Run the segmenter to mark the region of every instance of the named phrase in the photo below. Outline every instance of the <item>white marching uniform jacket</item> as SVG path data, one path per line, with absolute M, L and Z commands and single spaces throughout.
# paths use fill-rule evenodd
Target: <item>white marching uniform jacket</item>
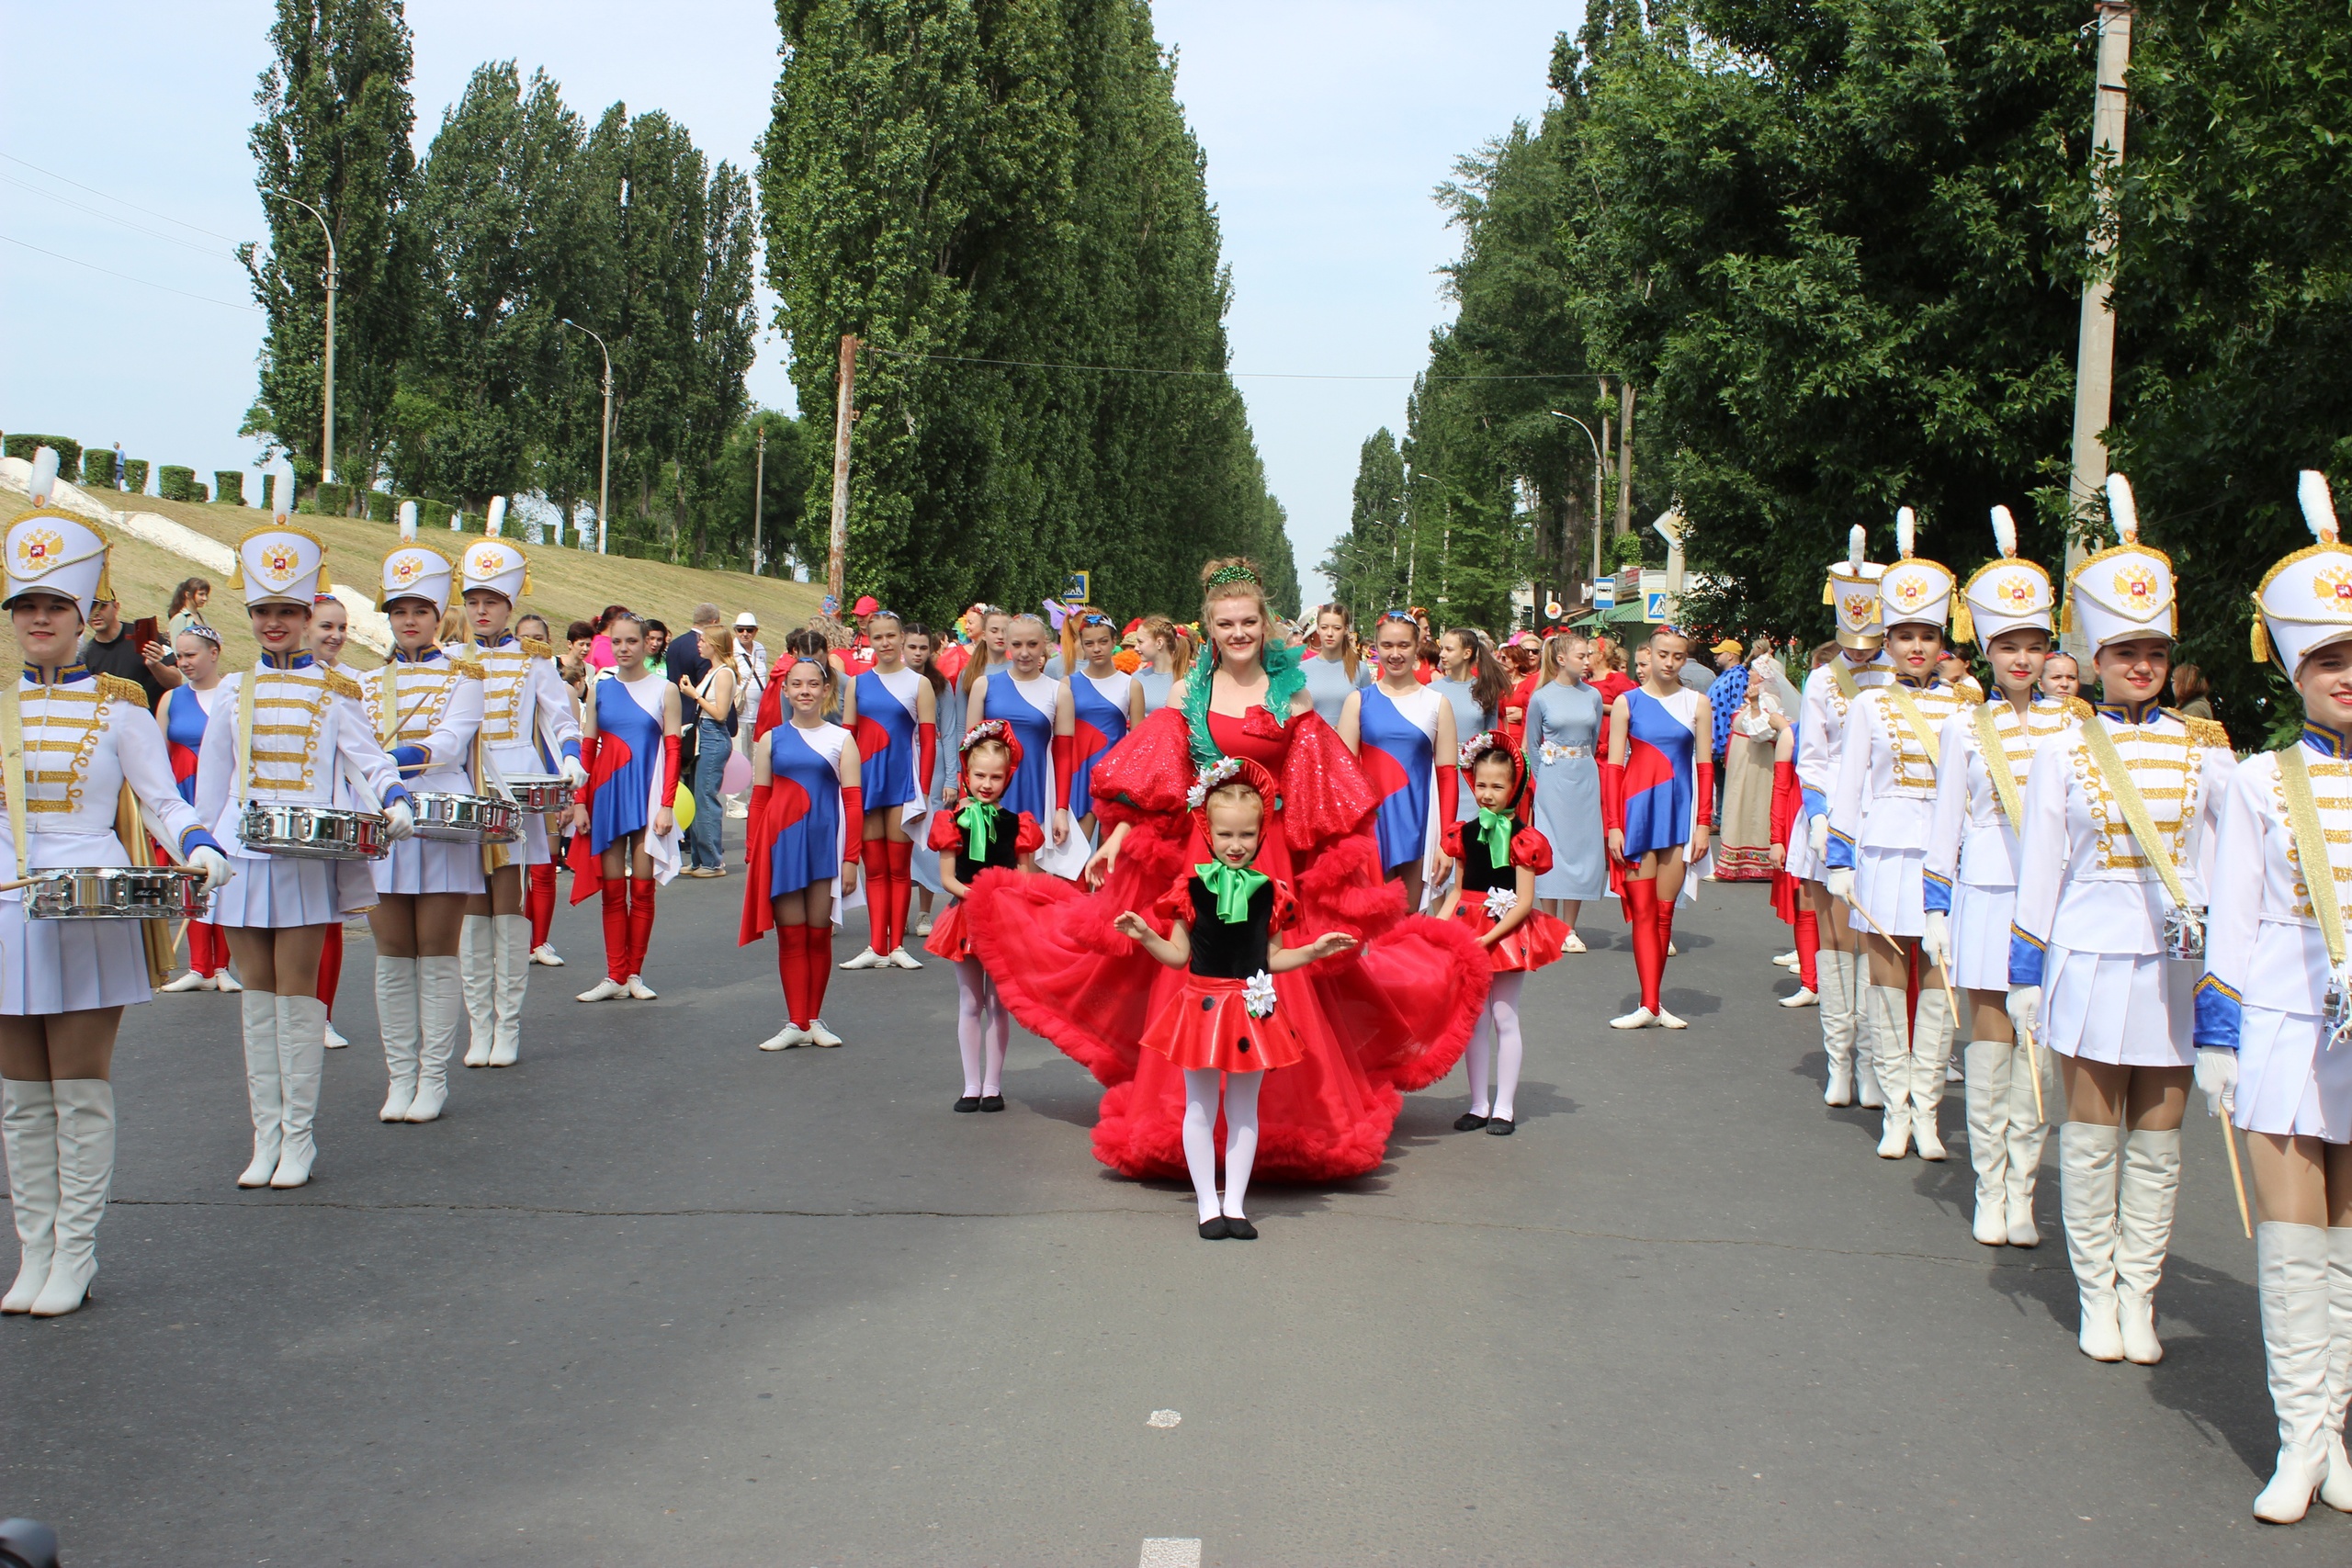
M 485 709 L 482 668 L 434 647 L 412 657 L 396 649 L 389 662 L 362 679 L 363 707 L 370 726 L 411 789 L 434 793 L 479 794 L 473 776 L 474 749 Z M 371 867 L 379 892 L 398 894 L 480 893 L 484 886 L 480 846 L 416 836 L 392 845 L 390 853 Z
M 495 645 L 476 647 L 473 656 L 482 671 L 483 708 L 480 733 L 483 750 L 503 780 L 546 776 L 549 759 L 579 761 L 582 751 L 582 731 L 570 688 L 562 680 L 548 645 L 509 634 Z M 546 818 L 533 813 L 524 818 L 525 839 L 516 848 L 516 860 L 528 866 L 551 863 Z M 481 793 L 496 794 L 485 777 Z
M 2195 993 L 2194 1044 L 2236 1051 L 2241 1060 L 2233 1121 L 2243 1129 L 2274 1134 L 2316 1136 L 2334 1143 L 2352 1142 L 2352 1043 L 2330 1049 L 2326 1002 L 2332 964 L 2299 852 L 2277 755 L 2258 752 L 2239 766 L 2221 809 L 2206 932 L 2206 967 Z M 2309 724 L 2300 743 L 2327 852 L 2339 914 L 2352 908 L 2352 737 Z
M 1924 869 L 1939 780 L 1937 735 L 1965 701 L 1954 686 L 1932 677 L 1917 686 L 1887 681 L 1858 694 L 1845 716 L 1837 775 L 1830 804 L 1826 859 L 1830 869 L 1851 868 L 1856 874 L 1853 929 L 1908 938 L 1924 934 Z M 1924 727 L 1916 728 L 1898 704 L 1897 691 L 1911 698 Z
M 2034 753 L 2042 742 L 2075 729 L 2090 706 L 2077 698 L 2064 702 L 2037 695 L 2022 716 L 2006 698 L 1963 707 L 1945 720 L 1939 739 L 1942 760 L 1923 871 L 1926 909 L 1947 913 L 1954 985 L 1997 992 L 2007 988 L 2009 931 L 2014 916 L 2018 861 L 2018 829 L 2008 820 L 1983 750 L 1978 713 L 1989 712 L 2021 813 Z
M 2165 955 L 2165 919 L 2169 897 L 2149 850 L 2170 857 L 2193 907 L 2206 903 L 2220 806 L 2236 766 L 2224 729 L 2214 721 L 2185 718 L 2151 704 L 2133 711 L 2114 704 L 2094 709 L 2144 802 L 2161 845 L 2140 846 L 2090 754 L 2083 726 L 2041 743 L 2030 765 L 2018 851 L 2019 876 L 2010 936 L 2009 984 L 2043 987 L 2041 1041 L 2064 1055 L 2135 1066 L 2188 1066 L 2191 1061 L 2188 986 Z
M 1837 681 L 1836 669 L 1842 665 L 1858 692 L 1890 682 L 1894 677 L 1892 662 L 1880 651 L 1868 664 L 1855 666 L 1840 653 L 1809 673 L 1802 690 L 1795 768 L 1801 790 L 1803 822 L 1791 835 L 1786 869 L 1792 877 L 1818 882 L 1826 869 L 1813 859 L 1810 838 L 1811 819 L 1827 815 L 1837 780 L 1849 701 Z

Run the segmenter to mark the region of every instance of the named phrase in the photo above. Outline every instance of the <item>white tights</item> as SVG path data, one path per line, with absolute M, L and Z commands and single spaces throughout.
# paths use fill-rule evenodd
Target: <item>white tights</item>
M 979 961 L 968 958 L 957 962 L 957 1038 L 964 1076 L 964 1093 L 967 1098 L 1000 1095 L 1002 1071 L 1008 1045 L 1010 1022 L 1008 1011 Z
M 1204 1223 L 1221 1213 L 1229 1218 L 1245 1218 L 1244 1201 L 1258 1143 L 1258 1102 L 1262 1072 L 1220 1073 L 1213 1068 L 1184 1071 L 1186 1100 L 1182 1135 L 1188 1168 L 1195 1190 L 1200 1220 Z M 1225 1156 L 1227 1185 L 1221 1206 L 1216 1181 L 1216 1162 L 1212 1132 L 1217 1111 L 1221 1076 L 1227 1127 Z
M 1470 1086 L 1471 1113 L 1514 1122 L 1515 1096 L 1521 1069 L 1523 1051 L 1519 1012 L 1519 994 L 1525 976 L 1521 971 L 1494 974 L 1488 998 L 1464 1057 Z M 1490 1039 L 1496 1043 L 1490 1112 L 1487 1043 Z

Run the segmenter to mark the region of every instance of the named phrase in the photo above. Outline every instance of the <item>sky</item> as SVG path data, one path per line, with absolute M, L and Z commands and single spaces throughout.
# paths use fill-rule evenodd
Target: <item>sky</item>
M 1381 425 L 1399 430 L 1411 377 L 1424 362 L 1430 331 L 1452 316 L 1436 272 L 1459 248 L 1430 195 L 1458 157 L 1544 109 L 1552 37 L 1577 24 L 1579 6 L 1490 0 L 1474 7 L 1431 0 L 1158 0 L 1159 37 L 1179 51 L 1178 92 L 1203 147 L 1233 282 L 1232 360 L 1305 581 L 1345 525 L 1360 442 Z M 153 461 L 258 474 L 256 444 L 235 434 L 252 400 L 262 325 L 232 246 L 266 235 L 245 143 L 273 7 L 260 0 L 78 0 L 74 37 L 107 39 L 112 64 L 96 83 L 71 51 L 0 89 L 0 315 L 8 324 L 0 429 L 50 431 Z M 592 116 L 614 101 L 672 114 L 711 157 L 749 164 L 767 118 L 776 64 L 773 7 L 760 0 L 670 0 L 655 27 L 636 0 L 409 0 L 420 152 L 478 62 L 505 58 L 549 72 L 573 107 Z M 782 340 L 764 333 L 749 390 L 763 406 L 792 407 Z

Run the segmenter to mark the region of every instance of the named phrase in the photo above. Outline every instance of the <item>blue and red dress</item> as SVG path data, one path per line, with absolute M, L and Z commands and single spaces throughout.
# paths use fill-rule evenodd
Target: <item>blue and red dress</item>
M 601 857 L 606 848 L 633 833 L 643 832 L 642 848 L 654 867 L 656 882 L 666 883 L 677 874 L 680 834 L 673 824 L 670 833 L 659 836 L 650 831 L 656 810 L 672 807 L 678 782 L 677 738 L 664 735 L 663 693 L 674 689 L 653 674 L 630 683 L 607 671 L 593 682 L 588 699 L 597 727 L 586 802 L 590 818 L 588 832 L 572 834 L 567 861 L 573 875 L 571 900 L 576 905 L 601 891 Z
M 853 839 L 863 828 L 845 819 L 844 790 L 840 778 L 841 758 L 853 739 L 851 729 L 829 722 L 805 728 L 787 722 L 769 731 L 760 741 L 769 751 L 770 784 L 754 794 L 754 807 L 746 828 L 747 887 L 739 931 L 739 945 L 754 942 L 775 926 L 773 898 L 837 879 Z
M 1129 728 L 1128 708 L 1134 676 L 1118 671 L 1099 680 L 1080 670 L 1069 677 L 1075 721 L 1071 750 L 1071 781 L 1069 808 L 1075 818 L 1083 818 L 1095 812 L 1090 784 L 1097 760 L 1126 737 Z
M 1017 816 L 1024 814 L 1043 823 L 1053 807 L 1055 795 L 1050 774 L 1058 682 L 1041 675 L 1026 682 L 1019 682 L 1006 670 L 989 672 L 981 718 L 1001 720 L 1010 724 L 1021 748 L 1022 761 L 1014 768 L 1001 804 Z
M 1374 685 L 1363 689 L 1359 709 L 1359 766 L 1378 799 L 1373 820 L 1384 872 L 1421 862 L 1426 851 L 1430 817 L 1439 709 L 1445 697 L 1424 687 L 1400 699 Z
M 1628 749 L 1623 769 L 1623 856 L 1630 863 L 1653 851 L 1679 849 L 1688 844 L 1693 834 L 1696 793 L 1694 718 L 1700 694 L 1686 687 L 1663 701 L 1636 687 L 1624 695 L 1628 709 Z
M 181 798 L 194 804 L 198 764 L 209 720 L 209 711 L 199 692 L 186 686 L 167 695 L 164 731 L 167 753 Z
M 888 675 L 869 668 L 854 676 L 855 733 L 860 757 L 864 807 L 868 811 L 906 805 L 922 795 L 915 778 L 918 769 L 918 690 L 924 677 L 905 668 Z

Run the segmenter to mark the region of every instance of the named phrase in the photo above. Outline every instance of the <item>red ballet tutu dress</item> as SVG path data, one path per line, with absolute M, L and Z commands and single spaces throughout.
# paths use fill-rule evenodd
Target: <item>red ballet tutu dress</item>
M 963 822 L 960 809 L 933 812 L 929 847 L 943 854 L 954 852 L 956 879 L 969 887 L 985 868 L 1013 869 L 1021 856 L 1034 854 L 1043 842 L 1042 829 L 1032 815 L 1012 813 L 997 805 L 985 855 L 972 853 L 973 830 Z M 978 956 L 972 945 L 967 899 L 953 899 L 936 919 L 924 944 L 928 953 L 954 963 Z
M 1552 869 L 1553 855 L 1547 839 L 1532 827 L 1519 827 L 1513 834 L 1508 863 L 1499 869 L 1487 866 L 1488 850 L 1481 835 L 1464 832 L 1466 823 L 1455 822 L 1442 831 L 1444 852 L 1458 863 L 1464 887 L 1453 917 L 1476 941 L 1499 921 L 1499 916 L 1489 912 L 1487 898 L 1490 890 L 1515 896 L 1517 869 L 1523 865 L 1539 876 Z M 1486 950 L 1493 974 L 1529 972 L 1561 959 L 1569 927 L 1537 907 L 1506 936 Z
M 1215 750 L 1257 762 L 1279 783 L 1279 798 L 1267 813 L 1256 868 L 1292 888 L 1304 933 L 1349 931 L 1371 945 L 1273 977 L 1279 1007 L 1304 1050 L 1297 1061 L 1262 1082 L 1258 1171 L 1272 1179 L 1318 1181 L 1363 1177 L 1380 1167 L 1403 1093 L 1427 1087 L 1450 1070 L 1478 1019 L 1491 976 L 1484 954 L 1459 924 L 1405 914 L 1400 888 L 1384 882 L 1371 824 L 1375 797 L 1335 730 L 1310 713 L 1280 719 L 1260 704 L 1244 717 L 1204 716 Z M 1173 705 L 1154 714 L 1097 763 L 1092 790 L 1099 819 L 1129 829 L 1114 866 L 1096 894 L 1056 877 L 989 869 L 973 886 L 972 941 L 1013 1016 L 1087 1067 L 1106 1088 L 1092 1141 L 1097 1159 L 1131 1177 L 1184 1178 L 1182 1071 L 1168 1057 L 1142 1047 L 1147 1028 L 1186 984 L 1186 976 L 1159 964 L 1111 923 L 1125 910 L 1144 910 L 1184 867 L 1210 858 L 1185 796 L 1198 773 L 1185 712 Z

